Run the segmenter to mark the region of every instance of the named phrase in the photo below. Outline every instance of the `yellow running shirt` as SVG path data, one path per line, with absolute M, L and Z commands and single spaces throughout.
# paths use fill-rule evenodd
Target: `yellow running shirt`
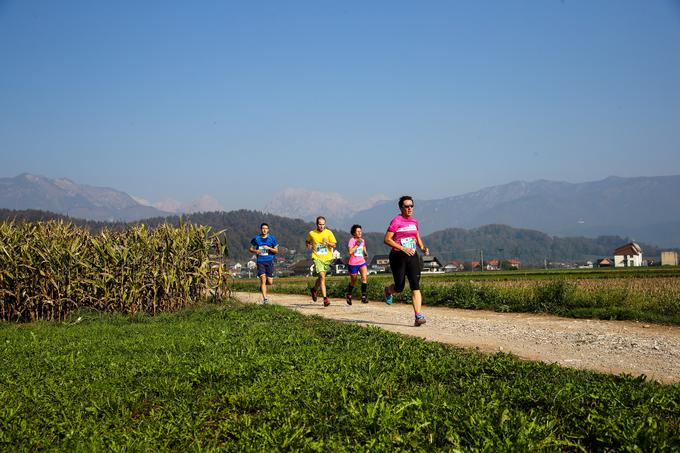
M 329 229 L 325 229 L 321 232 L 314 230 L 310 231 L 306 239 L 306 241 L 312 244 L 312 259 L 317 259 L 323 261 L 330 261 L 333 256 L 331 247 L 327 246 L 323 243 L 324 239 L 328 242 L 338 244 L 334 235 Z

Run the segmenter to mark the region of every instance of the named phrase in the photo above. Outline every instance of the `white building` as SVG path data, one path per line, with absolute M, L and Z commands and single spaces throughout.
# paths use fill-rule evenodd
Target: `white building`
M 618 248 L 614 252 L 614 267 L 635 267 L 642 266 L 642 249 L 637 243 L 632 242 Z

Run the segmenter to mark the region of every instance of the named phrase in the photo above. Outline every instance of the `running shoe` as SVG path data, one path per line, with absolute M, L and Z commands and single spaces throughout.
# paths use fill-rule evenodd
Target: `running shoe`
M 324 307 L 326 307 L 330 305 L 330 301 L 328 297 L 324 297 L 323 299 L 323 303 Z
M 269 303 L 267 298 L 264 298 L 262 302 L 263 305 L 267 305 Z
M 424 315 L 420 314 L 421 315 L 416 315 L 414 325 L 415 326 L 417 327 L 422 325 L 426 323 L 426 319 L 425 319 Z
M 366 294 L 362 294 L 361 298 L 361 302 L 365 304 L 368 303 L 367 295 Z
M 389 291 L 389 286 L 385 286 L 384 288 L 384 292 L 385 300 L 386 304 L 391 305 L 393 302 L 393 298 L 392 294 Z
M 352 295 L 353 294 L 349 293 L 347 294 L 346 295 L 346 301 L 348 305 L 352 305 Z
M 317 300 L 317 291 L 315 287 L 311 287 L 310 290 L 311 296 L 313 301 L 316 302 Z

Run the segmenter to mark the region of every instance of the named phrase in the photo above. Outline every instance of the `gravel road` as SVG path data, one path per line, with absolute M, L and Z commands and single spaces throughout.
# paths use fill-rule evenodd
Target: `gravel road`
M 331 305 L 325 309 L 320 302 L 313 303 L 309 297 L 297 295 L 271 294 L 270 303 L 287 307 L 306 315 L 316 315 L 344 322 L 375 326 L 391 331 L 485 352 L 507 352 L 527 360 L 537 360 L 562 366 L 615 374 L 625 373 L 644 376 L 665 383 L 680 383 L 680 327 L 623 321 L 580 320 L 547 315 L 506 313 L 424 306 L 428 324 L 413 328 L 413 312 L 410 305 L 402 304 L 386 305 L 383 301 L 364 304 L 357 301 L 349 307 L 343 299 L 331 299 Z M 257 303 L 261 301 L 259 294 L 240 292 L 233 296 L 246 303 Z

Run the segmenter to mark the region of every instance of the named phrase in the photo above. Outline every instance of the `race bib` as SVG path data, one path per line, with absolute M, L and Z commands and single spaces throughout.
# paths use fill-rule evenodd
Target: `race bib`
M 259 246 L 260 254 L 260 256 L 268 256 L 268 250 L 264 247 L 266 246 Z
M 359 246 L 355 249 L 354 256 L 361 257 L 363 256 L 363 246 Z
M 319 255 L 324 255 L 328 253 L 328 249 L 326 245 L 324 244 L 317 244 L 316 247 L 316 254 Z
M 400 241 L 401 245 L 406 248 L 414 250 L 416 249 L 416 243 L 415 238 L 411 237 L 407 237 L 405 238 L 401 238 Z

